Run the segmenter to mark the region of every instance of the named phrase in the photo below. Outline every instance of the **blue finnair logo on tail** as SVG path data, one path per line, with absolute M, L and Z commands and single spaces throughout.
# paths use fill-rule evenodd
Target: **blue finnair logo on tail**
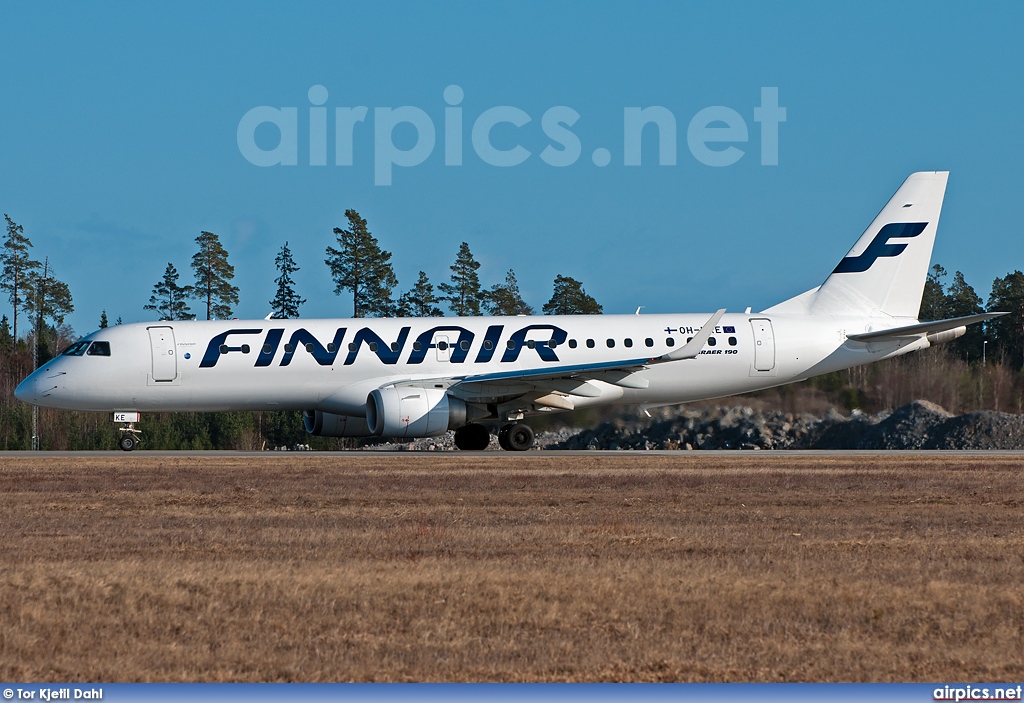
M 909 243 L 900 243 L 890 244 L 889 240 L 895 238 L 910 238 L 918 236 L 926 227 L 928 223 L 890 223 L 883 226 L 861 255 L 857 256 L 849 256 L 844 258 L 832 273 L 860 273 L 868 270 L 878 258 L 899 256 L 907 247 Z

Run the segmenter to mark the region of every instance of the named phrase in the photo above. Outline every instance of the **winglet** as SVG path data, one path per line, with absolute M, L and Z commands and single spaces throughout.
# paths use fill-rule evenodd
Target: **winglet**
M 657 362 L 671 361 L 696 358 L 704 346 L 720 320 L 727 310 L 723 308 L 715 312 L 692 339 L 679 349 L 651 360 Z

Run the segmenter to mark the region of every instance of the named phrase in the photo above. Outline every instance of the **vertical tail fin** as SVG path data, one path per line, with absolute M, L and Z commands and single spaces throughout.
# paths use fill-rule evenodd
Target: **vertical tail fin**
M 805 302 L 811 314 L 851 314 L 917 318 L 920 306 L 948 176 L 948 171 L 914 173 L 908 177 L 852 248 L 821 286 Z

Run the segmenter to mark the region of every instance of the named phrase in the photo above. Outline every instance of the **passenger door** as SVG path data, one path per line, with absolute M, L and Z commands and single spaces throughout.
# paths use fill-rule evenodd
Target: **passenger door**
M 754 370 L 759 371 L 771 371 L 775 366 L 775 345 L 772 325 L 769 319 L 751 319 L 755 344 L 754 351 Z
M 162 327 L 148 327 L 150 337 L 152 360 L 152 377 L 154 381 L 170 382 L 175 380 L 177 376 L 176 352 L 174 335 L 171 327 L 166 326 Z

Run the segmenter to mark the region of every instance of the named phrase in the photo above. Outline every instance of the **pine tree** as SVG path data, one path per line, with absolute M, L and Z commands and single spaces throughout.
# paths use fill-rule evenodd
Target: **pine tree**
M 945 297 L 945 315 L 949 318 L 961 317 L 984 313 L 983 301 L 973 288 L 965 280 L 961 271 L 956 271 L 952 282 L 948 287 Z M 969 325 L 964 335 L 950 343 L 951 349 L 960 357 L 966 360 L 980 360 L 982 353 L 985 336 L 983 325 Z
M 998 311 L 1009 312 L 1010 314 L 986 322 L 986 331 L 995 348 L 989 347 L 989 354 L 994 353 L 1005 360 L 1012 368 L 1021 365 L 1024 354 L 1024 293 L 1024 273 L 1016 270 L 1006 276 L 994 280 L 987 308 L 991 312 Z
M 42 336 L 49 323 L 55 328 L 62 325 L 66 316 L 74 311 L 72 296 L 66 283 L 56 279 L 52 268 L 46 258 L 41 269 L 31 274 L 30 286 L 31 292 L 31 308 L 35 318 L 36 344 L 38 349 L 48 350 L 49 346 Z
M 10 322 L 7 316 L 3 315 L 0 319 L 0 353 L 6 354 L 11 352 L 14 346 L 12 332 Z
M 200 248 L 193 258 L 191 265 L 196 281 L 195 285 L 187 287 L 188 297 L 206 304 L 207 319 L 229 319 L 234 311 L 231 306 L 239 303 L 239 289 L 229 283 L 234 277 L 234 267 L 228 263 L 228 253 L 221 244 L 217 235 L 204 230 L 195 240 Z
M 115 326 L 123 324 L 121 316 L 117 316 L 119 317 L 115 320 Z
M 393 315 L 395 306 L 392 300 L 392 292 L 398 282 L 390 262 L 391 253 L 381 249 L 376 238 L 368 231 L 366 222 L 355 210 L 349 209 L 344 213 L 349 223 L 349 229 L 334 228 L 339 248 L 328 247 L 325 262 L 330 269 L 332 278 L 336 284 L 335 295 L 341 295 L 343 291 L 351 291 L 353 298 L 353 317 L 384 317 Z
M 504 284 L 495 284 L 486 293 L 483 306 L 487 313 L 493 315 L 505 315 L 509 316 L 520 315 L 533 315 L 533 308 L 522 299 L 514 272 L 511 268 L 507 273 Z
M 544 313 L 550 315 L 593 314 L 601 314 L 603 310 L 602 306 L 592 297 L 585 292 L 580 282 L 570 277 L 564 277 L 558 274 L 554 281 L 554 288 L 552 297 L 542 308 Z
M 481 312 L 482 295 L 477 271 L 480 265 L 474 258 L 467 243 L 462 241 L 459 249 L 455 263 L 450 267 L 452 284 L 442 283 L 437 287 L 445 294 L 439 298 L 446 301 L 452 313 L 458 316 L 479 316 Z
M 435 294 L 433 285 L 429 281 L 425 272 L 420 271 L 418 279 L 414 287 L 400 296 L 397 308 L 397 314 L 401 317 L 440 317 L 444 314 L 435 304 L 441 301 Z
M 946 275 L 945 269 L 936 263 L 930 271 L 925 282 L 920 310 L 918 317 L 921 321 L 945 320 L 948 316 L 945 309 L 946 301 L 942 280 Z
M 13 221 L 6 213 L 7 232 L 0 255 L 0 263 L 3 267 L 0 271 L 0 290 L 7 291 L 9 300 L 13 308 L 13 337 L 16 343 L 18 336 L 18 316 L 19 308 L 24 308 L 31 293 L 29 288 L 32 275 L 39 269 L 40 263 L 31 259 L 28 251 L 32 244 L 24 234 L 24 228 Z
M 273 311 L 271 317 L 277 319 L 299 318 L 299 307 L 307 301 L 297 295 L 294 290 L 294 282 L 290 275 L 300 269 L 295 263 L 286 240 L 275 260 L 275 264 L 280 276 L 276 279 L 277 291 L 275 298 L 270 303 Z
M 101 312 L 101 316 L 99 324 L 99 329 L 104 329 L 108 327 L 108 321 L 107 314 L 104 308 Z
M 187 303 L 188 293 L 188 287 L 182 287 L 177 284 L 179 276 L 175 266 L 169 262 L 165 270 L 163 278 L 154 285 L 149 304 L 143 306 L 144 310 L 155 311 L 158 315 L 158 319 L 170 321 L 177 320 L 193 320 L 196 316 L 191 311 Z M 117 317 L 116 325 L 121 324 L 121 318 Z

